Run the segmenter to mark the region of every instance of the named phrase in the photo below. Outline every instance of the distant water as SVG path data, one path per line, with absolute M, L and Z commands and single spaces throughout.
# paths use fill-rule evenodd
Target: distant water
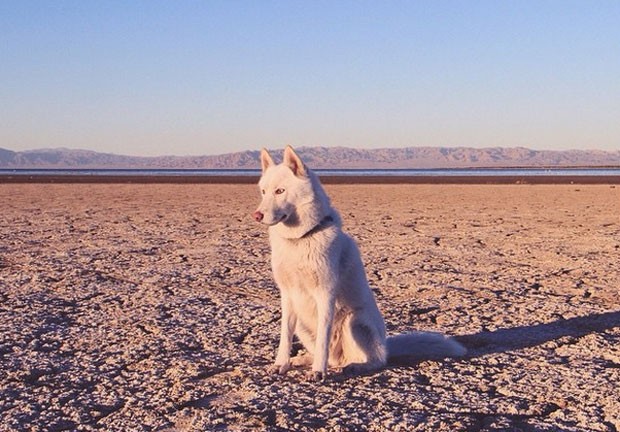
M 460 169 L 325 169 L 313 170 L 320 176 L 455 176 L 620 176 L 620 166 L 610 168 L 482 168 Z M 239 170 L 235 169 L 0 169 L 0 175 L 22 175 L 27 176 L 50 175 L 71 176 L 75 175 L 82 176 L 260 176 L 260 170 L 243 169 Z

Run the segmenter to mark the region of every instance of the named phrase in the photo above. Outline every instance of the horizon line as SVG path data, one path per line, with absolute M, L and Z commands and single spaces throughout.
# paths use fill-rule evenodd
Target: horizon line
M 593 152 L 609 153 L 610 154 L 619 153 L 620 149 L 611 150 L 598 148 L 583 149 L 579 148 L 555 149 L 540 149 L 524 146 L 496 146 L 480 147 L 461 145 L 463 146 L 434 146 L 430 145 L 414 146 L 399 146 L 391 147 L 387 146 L 369 147 L 331 146 L 326 146 L 318 145 L 312 146 L 304 145 L 302 146 L 293 146 L 296 150 L 315 149 L 342 149 L 364 151 L 396 150 L 417 149 L 479 150 L 479 151 L 500 149 L 505 150 L 524 150 L 536 152 L 562 153 L 565 152 L 582 152 L 586 153 Z M 89 149 L 90 148 L 79 148 L 61 147 L 46 147 L 23 150 L 14 150 L 4 147 L 0 147 L 0 149 L 14 153 L 54 152 L 55 151 L 84 152 L 133 158 L 155 159 L 160 158 L 190 158 L 213 157 L 236 154 L 259 152 L 264 146 L 254 149 L 239 150 L 219 153 L 207 154 L 178 154 L 144 155 L 112 152 Z M 279 152 L 284 150 L 285 147 L 267 148 L 268 151 L 275 151 Z

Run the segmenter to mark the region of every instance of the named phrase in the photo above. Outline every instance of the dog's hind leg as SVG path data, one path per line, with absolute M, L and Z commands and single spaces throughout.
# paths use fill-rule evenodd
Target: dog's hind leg
M 353 317 L 348 322 L 348 332 L 344 332 L 343 339 L 344 357 L 347 363 L 343 368 L 343 373 L 348 374 L 361 374 L 370 372 L 378 369 L 384 366 L 387 362 L 387 352 L 384 339 L 381 335 L 380 331 L 364 320 Z

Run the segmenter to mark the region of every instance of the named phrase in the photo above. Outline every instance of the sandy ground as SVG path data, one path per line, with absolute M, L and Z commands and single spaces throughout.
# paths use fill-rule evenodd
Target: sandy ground
M 104 430 L 108 431 L 193 430 L 458 431 L 620 431 L 620 186 L 592 185 L 327 185 L 348 231 L 358 240 L 370 279 L 390 333 L 427 329 L 457 336 L 470 350 L 466 358 L 390 367 L 368 376 L 346 378 L 334 373 L 325 384 L 306 383 L 300 370 L 283 378 L 264 373 L 273 359 L 279 331 L 279 298 L 270 273 L 266 231 L 248 216 L 259 200 L 253 185 L 52 185 L 0 184 L 0 431 Z

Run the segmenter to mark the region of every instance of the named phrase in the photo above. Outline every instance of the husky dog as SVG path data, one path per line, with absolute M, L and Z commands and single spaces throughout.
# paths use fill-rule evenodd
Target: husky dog
M 416 332 L 386 338 L 385 324 L 368 283 L 358 248 L 353 239 L 342 231 L 341 217 L 334 208 L 315 174 L 305 166 L 291 146 L 285 149 L 283 162 L 277 165 L 265 149 L 261 151 L 262 174 L 259 184 L 262 200 L 258 208 L 252 215 L 256 221 L 269 226 L 269 239 L 272 251 L 271 262 L 274 278 L 280 290 L 282 311 L 280 340 L 274 364 L 270 368 L 270 372 L 284 374 L 293 366 L 312 366 L 308 379 L 314 381 L 325 380 L 328 366 L 353 374 L 365 373 L 383 367 L 389 359 L 424 359 L 460 356 L 465 355 L 465 348 L 453 340 L 436 333 Z M 297 336 L 307 353 L 291 358 L 293 335 Z

